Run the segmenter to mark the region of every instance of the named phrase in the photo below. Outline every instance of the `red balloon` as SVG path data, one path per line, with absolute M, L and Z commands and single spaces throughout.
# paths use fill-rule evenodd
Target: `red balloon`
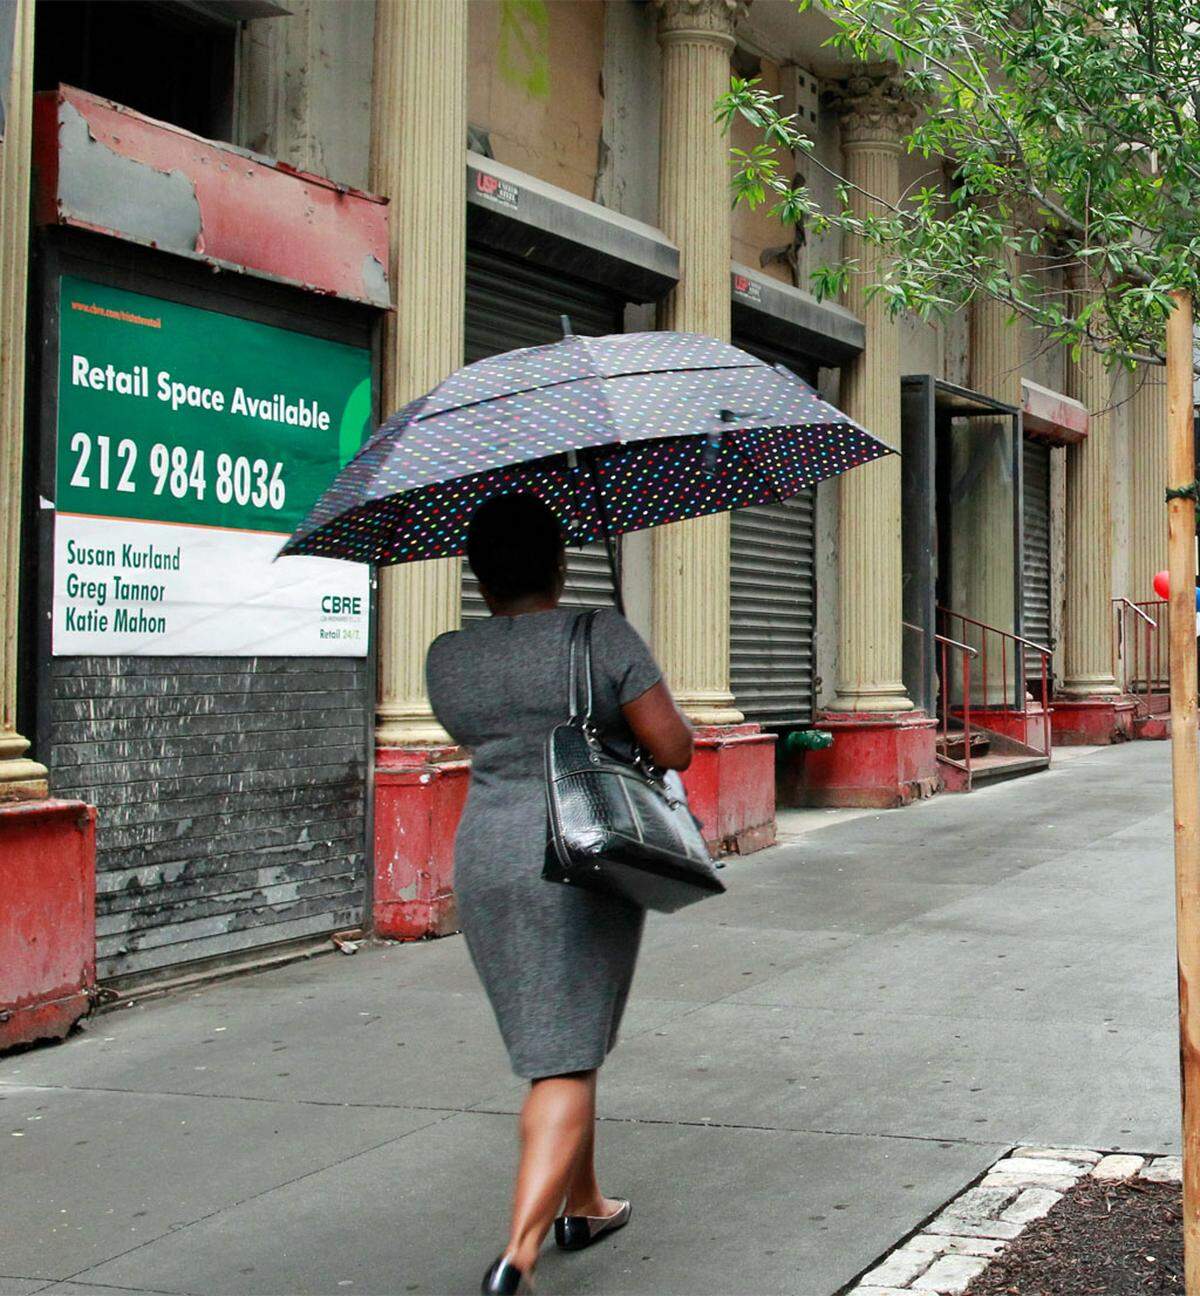
M 1165 600 L 1169 598 L 1169 572 L 1165 570 L 1157 572 L 1153 579 L 1153 587 L 1155 592 L 1160 598 Z

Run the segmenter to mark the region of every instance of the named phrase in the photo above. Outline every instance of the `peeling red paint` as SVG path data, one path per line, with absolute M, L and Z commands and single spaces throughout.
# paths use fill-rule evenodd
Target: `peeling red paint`
M 313 291 L 381 306 L 389 305 L 387 201 L 270 159 L 248 155 L 230 145 L 210 141 L 69 86 L 37 96 L 34 152 L 38 165 L 37 220 L 88 229 L 206 262 L 220 270 L 231 269 L 290 283 Z M 90 139 L 113 156 L 168 176 L 186 178 L 200 211 L 199 235 L 191 246 L 180 246 L 162 236 L 163 213 L 151 202 L 116 229 L 93 212 L 63 200 L 70 168 L 105 166 L 104 156 L 81 158 L 63 147 L 63 125 L 74 113 L 85 119 Z

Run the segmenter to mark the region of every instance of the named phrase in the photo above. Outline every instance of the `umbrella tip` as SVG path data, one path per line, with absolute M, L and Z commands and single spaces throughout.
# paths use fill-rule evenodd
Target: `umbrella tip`
M 560 322 L 564 339 L 574 336 L 572 324 L 569 315 L 563 314 L 560 317 Z

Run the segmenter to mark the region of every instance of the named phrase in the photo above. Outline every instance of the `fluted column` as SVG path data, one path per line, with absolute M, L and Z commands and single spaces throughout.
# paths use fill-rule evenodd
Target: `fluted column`
M 1082 402 L 1090 412 L 1089 434 L 1083 441 L 1066 447 L 1066 578 L 1064 620 L 1064 677 L 1061 692 L 1068 697 L 1119 696 L 1113 665 L 1112 550 L 1112 495 L 1113 483 L 1111 443 L 1116 421 L 1113 406 L 1113 377 L 1096 351 L 1085 345 L 1076 362 L 1068 362 L 1068 394 Z
M 950 602 L 954 610 L 1007 632 L 1015 631 L 1015 550 L 1014 509 L 1019 507 L 1012 470 L 1014 429 L 1011 420 L 975 417 L 960 422 L 951 433 L 951 476 L 957 490 L 951 503 L 954 540 L 950 554 L 941 557 L 950 564 Z M 977 296 L 971 304 L 969 370 L 972 389 L 1018 408 L 1021 403 L 1020 330 L 1007 307 L 989 297 Z M 996 705 L 1011 697 L 1017 662 L 1015 654 L 1002 655 L 994 636 L 988 636 L 989 666 L 986 698 L 982 674 L 976 672 L 976 701 Z M 983 637 L 969 627 L 963 632 L 967 642 L 981 647 Z M 1010 256 L 1010 274 L 1016 269 Z
M 26 756 L 30 744 L 16 729 L 18 607 L 20 579 L 20 539 L 24 414 L 25 359 L 32 123 L 34 0 L 16 0 L 11 73 L 5 97 L 6 117 L 0 149 L 0 801 L 43 798 L 48 794 L 47 769 Z
M 662 229 L 681 249 L 681 279 L 659 310 L 659 327 L 730 339 L 730 270 L 731 248 L 727 143 L 714 119 L 714 103 L 728 88 L 730 55 L 734 46 L 735 0 L 658 0 L 662 57 L 659 212 Z M 698 724 L 731 724 L 743 719 L 734 707 L 729 680 L 729 516 L 723 514 L 657 528 L 653 534 L 653 646 L 683 710 Z
M 1135 389 L 1128 406 L 1130 474 L 1130 518 L 1129 597 L 1135 600 L 1156 598 L 1152 587 L 1153 575 L 1167 568 L 1167 513 L 1164 494 L 1167 483 L 1167 436 L 1166 391 L 1163 369 L 1150 366 L 1136 372 L 1132 379 Z
M 465 282 L 466 0 L 377 0 L 372 145 L 372 188 L 390 198 L 391 278 L 397 309 L 384 322 L 382 344 L 382 400 L 388 412 L 429 389 L 462 363 Z M 445 744 L 449 738 L 433 719 L 425 689 L 424 660 L 429 645 L 438 634 L 458 627 L 461 607 L 461 564 L 459 558 L 381 567 L 379 594 L 377 743 L 381 746 L 419 746 Z
M 912 709 L 902 678 L 901 466 L 897 456 L 889 456 L 846 472 L 839 480 L 838 578 L 839 582 L 839 676 L 832 711 L 895 712 Z M 848 198 L 856 215 L 864 217 L 899 199 L 901 135 L 911 122 L 915 111 L 890 73 L 872 71 L 853 76 L 838 86 L 831 97 L 841 116 L 841 135 L 846 177 L 852 186 Z M 846 234 L 843 253 L 857 262 L 846 295 L 846 306 L 866 324 L 866 349 L 842 371 L 841 405 L 852 418 L 893 446 L 900 443 L 900 386 L 899 323 L 889 313 L 882 297 L 868 298 L 868 287 L 877 281 L 885 254 L 864 239 Z

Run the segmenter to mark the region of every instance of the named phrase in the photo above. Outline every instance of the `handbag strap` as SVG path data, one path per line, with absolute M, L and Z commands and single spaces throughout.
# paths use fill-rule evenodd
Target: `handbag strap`
M 592 662 L 592 628 L 598 610 L 593 609 L 578 615 L 572 627 L 569 656 L 569 715 L 572 720 L 581 719 L 588 723 L 592 720 L 594 705 L 594 686 Z M 582 643 L 582 663 L 585 681 L 584 696 L 584 710 L 580 711 L 579 660 Z

